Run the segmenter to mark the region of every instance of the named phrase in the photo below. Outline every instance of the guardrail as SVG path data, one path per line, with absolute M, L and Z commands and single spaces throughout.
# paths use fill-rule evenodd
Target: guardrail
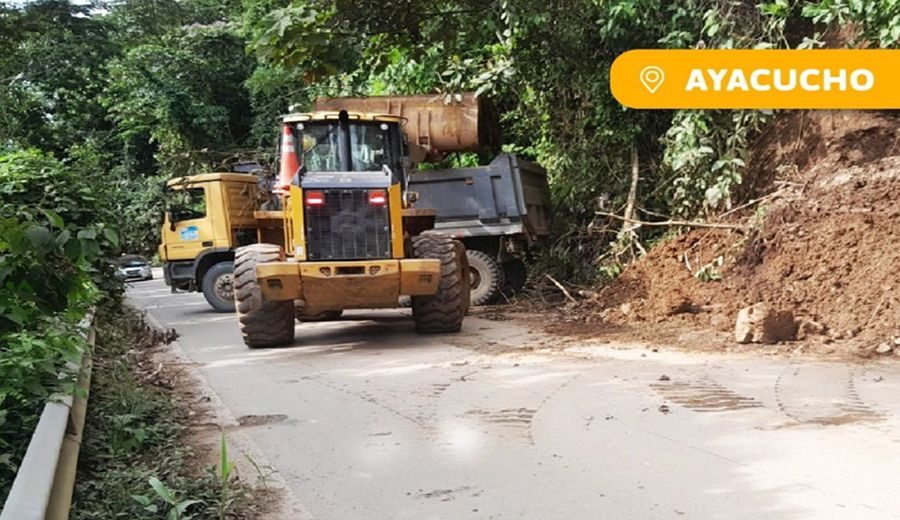
M 49 402 L 45 405 L 0 516 L 0 520 L 62 520 L 68 518 L 73 492 L 78 456 L 80 449 L 85 419 L 92 362 L 90 347 L 84 354 L 80 364 L 69 367 L 79 373 L 77 382 L 78 392 L 59 401 Z M 81 325 L 87 329 L 86 338 L 91 348 L 95 342 L 95 332 L 93 328 L 93 313 L 89 313 Z

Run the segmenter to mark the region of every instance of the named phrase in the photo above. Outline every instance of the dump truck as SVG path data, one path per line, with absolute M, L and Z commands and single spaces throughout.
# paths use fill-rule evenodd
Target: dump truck
M 461 241 L 466 246 L 471 276 L 472 305 L 482 305 L 499 301 L 501 296 L 513 294 L 521 290 L 527 279 L 525 259 L 532 249 L 549 236 L 551 203 L 546 171 L 539 165 L 519 158 L 513 154 L 499 154 L 488 166 L 466 168 L 416 171 L 410 177 L 410 188 L 419 194 L 419 203 L 437 210 L 435 229 Z
M 488 146 L 480 100 L 473 97 L 464 102 L 446 104 L 438 97 L 406 97 L 402 98 L 356 98 L 327 100 L 332 104 L 309 113 L 292 113 L 282 118 L 279 175 L 275 190 L 280 200 L 278 211 L 255 211 L 259 243 L 237 248 L 234 263 L 234 294 L 239 325 L 245 344 L 251 348 L 291 344 L 295 331 L 294 320 L 309 316 L 338 316 L 346 309 L 397 307 L 401 297 L 409 297 L 417 333 L 449 333 L 459 331 L 470 304 L 470 272 L 464 243 L 434 231 L 437 211 L 417 203 L 418 193 L 409 189 L 409 176 L 416 162 L 460 151 L 478 151 Z
M 259 206 L 258 176 L 242 173 L 226 172 L 203 174 L 173 179 L 167 182 L 165 190 L 166 210 L 164 215 L 159 253 L 163 266 L 165 282 L 174 291 L 200 291 L 215 310 L 222 312 L 234 312 L 233 282 L 232 275 L 236 248 L 258 242 L 258 224 L 255 213 Z

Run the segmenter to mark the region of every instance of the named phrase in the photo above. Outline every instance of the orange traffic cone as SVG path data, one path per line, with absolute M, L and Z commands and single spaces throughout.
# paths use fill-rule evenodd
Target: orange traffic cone
M 292 130 L 289 125 L 284 125 L 282 139 L 281 148 L 280 171 L 279 175 L 278 188 L 286 192 L 291 184 L 299 169 L 299 164 L 294 142 L 294 138 Z

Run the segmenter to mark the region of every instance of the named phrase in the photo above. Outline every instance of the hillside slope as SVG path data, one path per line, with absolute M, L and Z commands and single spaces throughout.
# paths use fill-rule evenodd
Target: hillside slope
M 805 339 L 809 344 L 828 345 L 824 350 L 870 354 L 871 348 L 900 334 L 900 303 L 897 299 L 900 279 L 900 118 L 892 114 L 823 111 L 790 113 L 780 116 L 754 145 L 745 192 L 766 197 L 732 218 L 731 222 L 748 224 L 747 231 L 696 229 L 656 247 L 646 257 L 629 267 L 615 282 L 599 291 L 593 301 L 593 315 L 608 324 L 674 324 L 719 332 L 714 341 L 726 346 L 739 309 L 758 302 L 766 302 L 777 308 L 791 310 L 797 318 L 814 321 L 824 329 Z

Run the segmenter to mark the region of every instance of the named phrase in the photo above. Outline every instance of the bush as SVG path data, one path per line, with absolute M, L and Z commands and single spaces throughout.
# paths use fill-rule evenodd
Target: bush
M 98 283 L 110 269 L 102 259 L 102 251 L 114 248 L 118 238 L 114 230 L 96 221 L 104 212 L 101 195 L 72 168 L 67 168 L 53 157 L 34 150 L 15 150 L 0 153 L 0 454 L 0 499 L 4 499 L 44 402 L 55 394 L 73 392 L 76 374 L 64 374 L 65 363 L 78 360 L 86 347 L 79 324 L 100 294 Z

